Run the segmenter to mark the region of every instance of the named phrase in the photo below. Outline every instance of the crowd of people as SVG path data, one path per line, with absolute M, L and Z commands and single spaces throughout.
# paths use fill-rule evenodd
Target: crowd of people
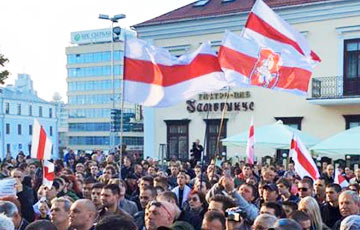
M 314 181 L 309 177 L 299 178 L 291 161 L 286 167 L 279 165 L 269 165 L 258 163 L 251 165 L 241 161 L 237 162 L 223 161 L 219 164 L 213 161 L 203 165 L 198 159 L 202 149 L 198 148 L 192 152 L 190 161 L 179 161 L 173 159 L 165 166 L 150 158 L 144 160 L 137 155 L 124 152 L 121 166 L 119 166 L 120 157 L 118 152 L 105 155 L 99 149 L 90 154 L 83 152 L 76 154 L 72 151 L 67 152 L 63 159 L 54 160 L 55 168 L 55 176 L 51 188 L 43 185 L 41 162 L 31 159 L 20 152 L 14 160 L 9 156 L 1 162 L 0 179 L 15 178 L 16 196 L 8 196 L 0 197 L 0 230 L 147 230 L 266 230 L 270 229 L 283 230 L 360 230 L 360 198 L 359 193 L 360 169 L 353 171 L 347 167 L 341 172 L 350 185 L 343 188 L 334 182 L 334 166 L 326 163 L 319 170 L 322 176 Z

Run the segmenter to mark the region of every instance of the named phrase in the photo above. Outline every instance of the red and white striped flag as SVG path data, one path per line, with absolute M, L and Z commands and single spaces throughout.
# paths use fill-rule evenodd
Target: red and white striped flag
M 252 85 L 259 86 L 280 91 L 283 91 L 298 95 L 307 95 L 308 88 L 312 73 L 312 66 L 306 61 L 304 57 L 297 53 L 293 54 L 286 52 L 277 52 L 270 47 L 261 47 L 260 45 L 253 41 L 227 31 L 224 38 L 222 46 L 220 47 L 219 56 L 219 62 L 227 80 L 230 86 L 235 86 L 242 87 Z
M 31 154 L 31 158 L 35 158 L 39 160 L 50 160 L 51 158 L 52 143 L 50 138 L 47 137 L 45 130 L 40 124 L 37 119 L 34 119 L 33 130 L 32 135 L 33 135 L 32 139 Z
M 254 164 L 254 146 L 255 140 L 254 131 L 254 127 L 253 116 L 251 119 L 251 122 L 249 130 L 249 135 L 247 143 L 246 151 L 247 159 L 248 163 L 252 165 Z
M 336 168 L 335 173 L 334 183 L 338 184 L 343 188 L 345 188 L 349 186 L 349 184 L 347 180 L 345 178 L 340 172 L 338 168 Z
M 45 160 L 43 162 L 43 180 L 42 184 L 50 189 L 52 188 L 52 186 L 54 179 L 55 175 L 54 168 L 55 168 L 53 163 L 49 161 Z
M 305 176 L 308 176 L 315 180 L 320 177 L 317 167 L 309 152 L 304 145 L 297 136 L 294 135 L 292 139 L 291 144 L 290 156 L 294 162 L 295 164 L 295 170 L 298 175 L 302 178 Z
M 227 85 L 215 52 L 211 48 L 210 43 L 203 44 L 194 52 L 177 57 L 171 55 L 167 50 L 150 45 L 145 41 L 135 38 L 126 40 L 125 68 L 124 75 L 124 100 L 130 102 L 146 106 L 159 107 L 164 107 L 173 105 L 179 102 L 190 98 L 201 92 L 209 92 L 219 90 Z
M 310 49 L 309 45 L 304 36 L 279 16 L 267 5 L 261 0 L 257 0 L 254 5 L 249 15 L 243 32 L 243 36 L 256 41 L 260 46 L 270 48 L 277 52 L 281 52 L 285 50 L 292 54 L 299 54 L 306 58 L 310 64 L 315 64 L 321 61 L 317 54 Z

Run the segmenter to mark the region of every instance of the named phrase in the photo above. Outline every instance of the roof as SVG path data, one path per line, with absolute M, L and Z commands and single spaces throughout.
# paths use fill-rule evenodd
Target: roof
M 194 3 L 189 4 L 149 20 L 136 25 L 134 27 L 149 25 L 154 24 L 158 24 L 170 22 L 183 19 L 188 19 L 199 18 L 203 17 L 224 15 L 242 12 L 246 12 L 250 11 L 255 1 L 256 0 L 237 0 L 226 2 L 222 2 L 222 0 L 209 0 L 208 3 L 203 6 L 194 6 Z M 272 8 L 301 5 L 313 3 L 335 1 L 333 0 L 265 0 L 263 1 Z
M 2 90 L 2 96 L 4 99 L 8 99 L 26 101 L 35 102 L 47 104 L 54 104 L 40 98 L 36 95 L 30 92 L 22 92 L 18 90 L 14 89 L 5 88 L 1 87 L 0 89 Z

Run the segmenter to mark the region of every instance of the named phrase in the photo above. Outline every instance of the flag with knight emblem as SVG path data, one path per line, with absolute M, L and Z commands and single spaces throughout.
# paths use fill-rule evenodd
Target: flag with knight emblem
M 237 87 L 246 87 L 253 85 L 280 91 L 288 92 L 293 94 L 306 96 L 310 79 L 312 74 L 312 66 L 302 55 L 289 53 L 284 51 L 276 51 L 270 47 L 263 47 L 254 41 L 243 37 L 234 33 L 227 31 L 223 40 L 222 46 L 220 48 L 218 57 L 220 65 L 230 86 Z

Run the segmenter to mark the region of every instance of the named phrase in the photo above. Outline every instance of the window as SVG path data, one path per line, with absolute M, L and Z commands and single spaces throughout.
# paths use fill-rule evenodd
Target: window
M 42 106 L 39 106 L 39 117 L 42 117 L 43 115 L 42 110 Z
M 283 123 L 284 124 L 296 129 L 301 130 L 301 124 L 303 117 L 275 117 L 276 122 L 277 121 L 281 120 Z
M 10 124 L 8 123 L 6 123 L 6 134 L 10 134 Z
M 7 101 L 5 104 L 5 113 L 8 114 L 10 113 L 10 105 Z
M 295 129 L 301 130 L 301 124 L 303 117 L 275 117 L 275 118 L 278 122 L 280 119 L 283 123 L 284 124 L 289 126 Z M 280 164 L 283 164 L 283 160 L 286 159 L 289 153 L 289 150 L 287 149 L 278 149 L 277 148 L 276 153 L 275 161 Z
M 29 116 L 32 116 L 32 105 L 29 105 Z
M 18 124 L 17 129 L 18 127 L 17 131 L 18 129 L 18 135 L 21 135 L 22 131 L 22 127 L 21 124 Z
M 21 115 L 21 105 L 19 102 L 17 105 L 17 115 Z
M 360 95 L 360 39 L 357 39 L 353 40 L 345 40 L 344 47 L 344 95 Z
M 348 129 L 360 126 L 360 115 L 343 115 L 345 119 L 345 129 Z
M 10 144 L 6 144 L 6 149 L 7 153 L 11 153 L 11 145 Z
M 225 152 L 226 154 L 226 147 L 221 144 L 220 140 L 226 137 L 227 129 L 227 119 L 225 119 L 224 118 L 222 126 L 220 131 L 221 120 L 219 119 L 205 119 L 206 127 L 206 135 L 208 138 L 206 142 L 206 150 L 207 156 L 209 156 L 212 160 L 215 156 L 213 155 L 216 154 L 220 155 Z M 220 136 L 219 138 L 219 134 L 220 132 Z
M 29 135 L 32 135 L 32 125 L 29 125 Z
M 53 136 L 53 128 L 54 127 L 50 126 L 49 135 L 52 136 Z
M 49 118 L 52 118 L 52 108 L 49 108 Z
M 190 120 L 166 120 L 165 122 L 167 126 L 167 146 L 168 144 L 167 153 L 167 158 L 172 158 L 170 157 L 175 156 L 180 160 L 186 160 L 188 159 L 189 147 L 189 128 L 188 128 Z
M 18 150 L 22 150 L 22 144 L 19 143 L 18 146 Z
M 200 7 L 205 5 L 211 0 L 199 0 L 193 4 L 193 6 Z

